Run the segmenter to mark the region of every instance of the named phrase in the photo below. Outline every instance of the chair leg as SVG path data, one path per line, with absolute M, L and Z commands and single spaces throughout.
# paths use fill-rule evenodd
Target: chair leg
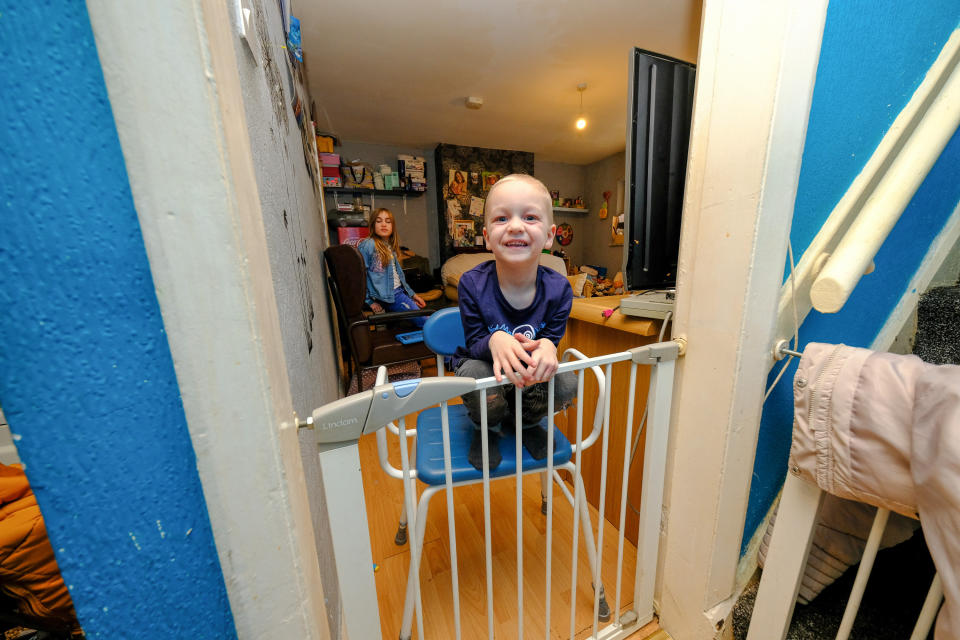
M 587 553 L 591 571 L 591 577 L 598 574 L 597 570 L 598 562 L 598 555 L 589 512 L 586 502 L 586 494 L 582 479 L 578 477 L 577 482 L 579 486 L 579 490 L 582 498 L 580 502 L 580 520 L 581 528 L 584 533 L 584 543 L 587 549 Z M 600 598 L 598 613 L 599 621 L 606 622 L 611 619 L 611 610 L 605 598 L 605 593 L 601 582 L 599 586 Z M 599 588 L 591 582 L 591 586 L 596 590 Z
M 422 566 L 422 554 L 427 514 L 430 500 L 437 490 L 444 488 L 428 487 L 421 496 L 417 510 L 413 543 L 409 550 L 411 554 L 416 553 L 421 562 L 418 566 Z M 413 570 L 412 555 L 409 572 L 401 626 L 401 630 L 399 636 L 400 640 L 410 640 L 412 631 L 412 624 L 416 599 L 415 592 L 416 582 L 420 578 Z M 421 629 L 420 636 L 424 635 Z
M 547 496 L 552 484 L 552 480 L 546 471 L 545 471 L 540 474 L 541 482 L 541 513 L 545 516 L 547 513 Z
M 407 543 L 408 539 L 407 527 L 408 519 L 406 499 L 402 500 L 402 509 L 398 525 L 398 529 L 394 541 L 396 546 L 401 546 Z M 412 469 L 416 464 L 416 448 L 414 447 L 411 453 L 411 458 L 410 463 Z M 411 480 L 411 486 L 410 490 L 415 494 L 416 488 L 416 482 Z
M 397 546 L 405 545 L 408 539 L 407 532 L 407 522 L 406 501 L 403 501 L 402 508 L 397 531 L 394 541 Z

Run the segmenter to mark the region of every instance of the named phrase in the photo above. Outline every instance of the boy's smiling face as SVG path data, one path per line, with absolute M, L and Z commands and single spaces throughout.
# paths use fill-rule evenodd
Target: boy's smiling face
M 534 261 L 538 262 L 541 250 L 551 248 L 556 229 L 552 221 L 552 210 L 546 207 L 549 202 L 549 193 L 545 194 L 535 185 L 523 180 L 510 180 L 492 190 L 486 202 L 484 234 L 487 249 L 493 253 L 498 263 L 526 264 Z

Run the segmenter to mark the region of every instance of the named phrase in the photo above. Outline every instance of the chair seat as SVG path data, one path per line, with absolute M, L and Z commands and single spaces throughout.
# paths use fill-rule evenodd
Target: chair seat
M 417 418 L 416 455 L 417 478 L 428 485 L 442 485 L 445 481 L 442 432 L 441 421 L 441 408 L 435 407 L 421 412 Z M 464 405 L 449 405 L 451 464 L 453 482 L 482 479 L 482 473 L 470 464 L 467 458 L 474 428 Z M 516 473 L 515 437 L 501 437 L 499 443 L 502 461 L 490 474 L 491 479 Z M 554 427 L 554 467 L 570 461 L 572 450 L 570 443 L 558 427 Z M 547 459 L 536 460 L 522 447 L 522 467 L 524 471 L 547 468 Z M 546 428 L 545 417 L 540 426 Z

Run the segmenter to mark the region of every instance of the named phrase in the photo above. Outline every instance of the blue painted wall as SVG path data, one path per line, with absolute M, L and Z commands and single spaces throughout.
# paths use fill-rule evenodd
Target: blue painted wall
M 3 219 L 0 250 L 0 399 L 44 516 L 54 550 L 88 638 L 230 638 L 236 636 L 170 354 L 89 21 L 84 3 L 41 3 L 0 1 L 0 150 L 0 205 Z
M 829 3 L 791 230 L 793 253 L 799 258 L 909 99 L 960 20 L 960 5 L 954 0 L 919 0 L 914 3 L 853 1 Z M 822 314 L 813 310 L 799 329 L 801 351 L 806 342 L 830 342 L 868 348 L 896 306 L 929 247 L 960 200 L 960 134 L 956 132 L 877 255 L 877 271 L 863 278 L 840 314 Z M 785 478 L 792 427 L 792 399 L 791 382 L 797 363 L 793 362 L 764 406 L 744 533 L 743 550 L 764 518 Z M 768 386 L 780 368 L 779 364 L 768 378 Z

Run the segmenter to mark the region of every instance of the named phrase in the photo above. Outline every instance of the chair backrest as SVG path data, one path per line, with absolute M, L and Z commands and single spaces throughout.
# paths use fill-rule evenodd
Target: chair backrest
M 441 356 L 449 356 L 453 355 L 458 346 L 465 346 L 465 338 L 461 321 L 459 307 L 448 307 L 433 313 L 428 319 L 423 328 L 424 342 L 431 351 Z
M 345 333 L 353 322 L 364 319 L 363 311 L 366 294 L 366 269 L 361 254 L 354 245 L 336 245 L 325 249 L 324 254 L 333 293 L 334 300 L 341 323 L 341 331 Z M 358 326 L 352 330 L 350 337 L 356 352 L 352 355 L 361 363 L 367 363 L 372 355 L 372 346 L 368 326 Z

